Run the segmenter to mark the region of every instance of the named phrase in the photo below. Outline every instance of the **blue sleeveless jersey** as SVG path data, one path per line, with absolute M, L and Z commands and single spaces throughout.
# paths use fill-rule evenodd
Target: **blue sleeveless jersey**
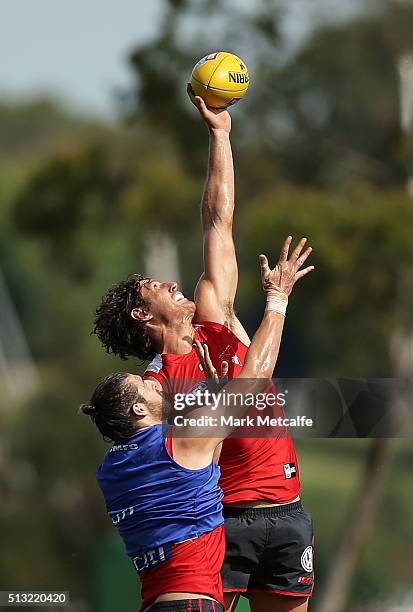
M 140 431 L 120 444 L 114 444 L 107 452 L 102 463 L 97 470 L 97 480 L 105 498 L 108 513 L 124 541 L 127 554 L 133 558 L 151 549 L 173 544 L 196 538 L 220 526 L 223 522 L 221 502 L 223 495 L 218 485 L 220 471 L 215 462 L 200 470 L 192 470 L 182 467 L 171 458 L 165 446 L 165 436 L 171 430 L 162 425 L 155 425 Z

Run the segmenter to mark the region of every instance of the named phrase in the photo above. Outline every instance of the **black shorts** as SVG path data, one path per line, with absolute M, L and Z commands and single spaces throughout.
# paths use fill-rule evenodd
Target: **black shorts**
M 314 578 L 313 569 L 313 525 L 311 516 L 304 511 L 301 502 L 295 502 L 286 505 L 263 508 L 236 508 L 224 507 L 226 538 L 226 553 L 222 573 L 224 592 L 241 592 L 248 596 L 248 592 L 264 591 L 294 596 L 308 596 L 312 594 Z

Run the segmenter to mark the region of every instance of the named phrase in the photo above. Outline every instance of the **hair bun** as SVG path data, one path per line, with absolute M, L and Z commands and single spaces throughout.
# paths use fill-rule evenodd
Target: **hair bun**
M 86 415 L 90 416 L 94 416 L 95 414 L 95 406 L 91 404 L 82 404 L 80 407 L 81 412 Z

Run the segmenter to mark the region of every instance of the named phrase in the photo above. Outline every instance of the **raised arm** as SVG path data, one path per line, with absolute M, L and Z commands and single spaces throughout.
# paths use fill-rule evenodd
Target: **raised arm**
M 315 268 L 311 266 L 301 269 L 313 249 L 309 247 L 302 253 L 307 238 L 301 239 L 293 253 L 288 257 L 292 238 L 290 235 L 283 245 L 278 263 L 274 269 L 270 269 L 266 255 L 260 255 L 260 263 L 262 284 L 266 299 L 266 305 L 263 317 L 260 325 L 256 332 L 246 355 L 245 363 L 238 377 L 225 386 L 225 390 L 235 392 L 231 387 L 242 387 L 239 379 L 258 379 L 256 384 L 251 380 L 255 393 L 267 384 L 265 380 L 271 378 L 277 361 L 289 296 L 296 282 Z M 225 407 L 218 406 L 217 411 L 221 414 L 225 414 Z M 211 365 L 209 361 L 207 370 L 211 371 Z
M 244 342 L 248 342 L 248 337 L 234 316 L 234 303 L 238 281 L 238 272 L 233 235 L 234 189 L 234 171 L 231 145 L 230 141 L 231 117 L 227 110 L 208 108 L 200 97 L 194 96 L 189 86 L 188 93 L 193 103 L 197 107 L 209 130 L 209 153 L 207 177 L 201 204 L 201 217 L 203 236 L 204 271 L 195 290 L 196 320 L 208 320 L 228 325 Z
M 289 296 L 296 282 L 314 269 L 313 265 L 301 269 L 312 250 L 309 246 L 302 254 L 306 239 L 302 239 L 289 258 L 289 248 L 292 238 L 288 237 L 283 246 L 277 266 L 270 270 L 266 256 L 260 255 L 261 276 L 266 299 L 266 306 L 261 323 L 251 342 L 243 369 L 237 378 L 227 383 L 224 388 L 225 393 L 244 394 L 255 394 L 264 392 L 273 373 L 277 361 Z M 208 464 L 217 445 L 224 439 L 231 434 L 235 427 L 226 424 L 225 416 L 242 417 L 249 408 L 241 405 L 227 407 L 225 402 L 221 402 L 212 413 L 218 425 L 211 427 L 200 427 L 194 428 L 189 425 L 186 431 L 181 431 L 182 437 L 174 439 L 174 452 L 177 448 L 177 461 L 183 465 L 195 469 Z M 212 377 L 216 377 L 215 369 L 209 357 L 207 346 L 201 347 L 198 343 L 197 347 L 201 362 L 204 368 Z M 210 408 L 204 406 L 194 410 L 190 416 L 212 415 Z
M 304 263 L 312 252 L 312 248 L 308 247 L 302 254 L 307 238 L 302 238 L 289 258 L 289 249 L 292 239 L 289 235 L 282 247 L 278 263 L 274 269 L 270 269 L 266 255 L 259 256 L 263 289 L 266 296 L 266 306 L 261 324 L 255 334 L 246 356 L 245 363 L 238 378 L 259 379 L 271 378 L 277 361 L 280 346 L 288 299 L 296 282 L 314 269 L 314 265 L 301 269 Z

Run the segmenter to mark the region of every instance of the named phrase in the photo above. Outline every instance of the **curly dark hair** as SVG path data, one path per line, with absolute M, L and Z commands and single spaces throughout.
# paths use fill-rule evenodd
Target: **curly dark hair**
M 137 321 L 131 317 L 131 311 L 135 308 L 143 307 L 147 305 L 141 294 L 140 288 L 142 281 L 150 280 L 138 274 L 132 274 L 126 279 L 112 286 L 104 296 L 100 305 L 96 310 L 93 331 L 98 337 L 108 353 L 112 353 L 124 360 L 131 356 L 137 357 L 143 361 L 152 359 L 156 354 L 144 324 Z

